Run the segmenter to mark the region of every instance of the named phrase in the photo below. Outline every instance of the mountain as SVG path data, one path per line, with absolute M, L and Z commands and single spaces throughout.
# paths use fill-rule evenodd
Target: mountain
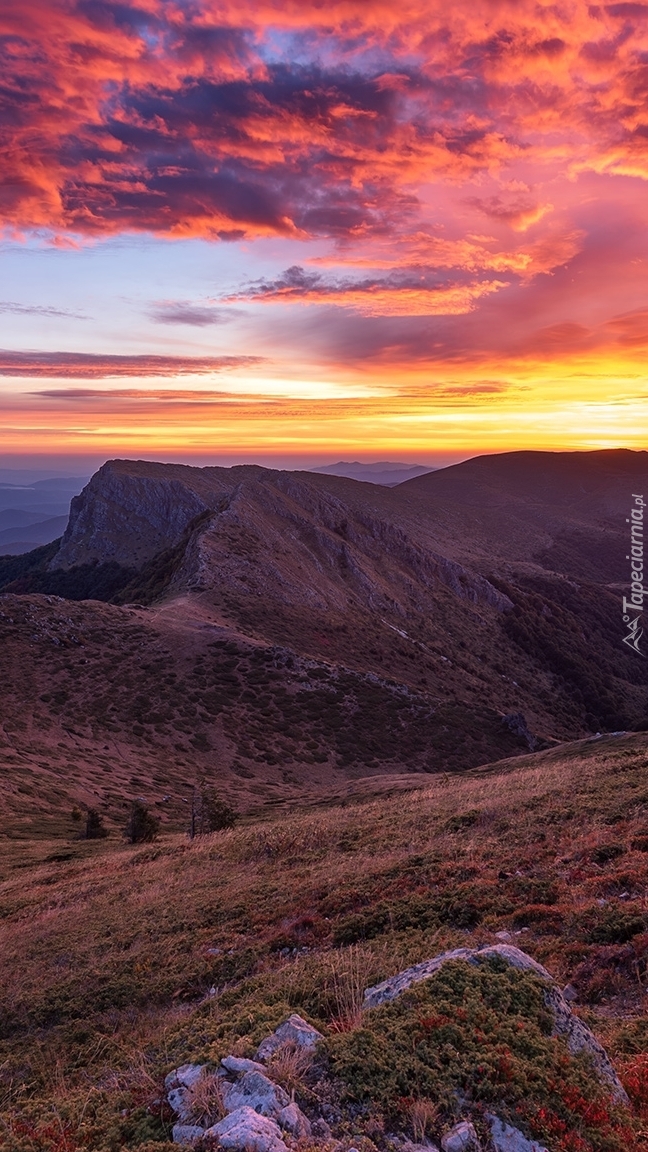
M 341 476 L 369 483 L 391 487 L 420 475 L 430 472 L 432 469 L 424 466 L 384 461 L 374 463 L 348 462 L 341 461 L 337 463 L 318 467 L 309 470 L 315 473 Z
M 16 555 L 28 552 L 33 549 L 35 545 L 47 544 L 61 537 L 66 528 L 68 521 L 68 515 L 63 515 L 22 525 L 14 526 L 0 530 L 0 555 Z
M 7 510 L 28 512 L 40 515 L 41 520 L 51 517 L 67 516 L 71 498 L 79 493 L 87 481 L 88 477 L 43 477 L 42 474 L 25 472 L 23 477 L 17 470 L 0 470 L 0 515 Z M 34 480 L 34 476 L 41 477 Z
M 4 530 L 31 525 L 43 522 L 44 517 L 39 512 L 32 512 L 22 509 L 8 508 L 0 510 L 0 530 Z
M 47 775 L 49 791 L 114 807 L 136 794 L 168 803 L 169 821 L 177 820 L 188 786 L 201 773 L 244 807 L 348 785 L 351 780 L 408 772 L 452 771 L 593 733 L 647 725 L 648 664 L 622 643 L 621 595 L 627 588 L 627 523 L 632 494 L 648 488 L 648 452 L 609 451 L 589 453 L 515 453 L 479 458 L 387 488 L 327 474 L 278 471 L 248 465 L 227 469 L 122 461 L 107 462 L 73 501 L 64 538 L 27 555 L 0 560 L 0 625 L 4 679 L 0 696 L 6 800 L 17 811 L 25 800 L 16 783 L 22 773 Z

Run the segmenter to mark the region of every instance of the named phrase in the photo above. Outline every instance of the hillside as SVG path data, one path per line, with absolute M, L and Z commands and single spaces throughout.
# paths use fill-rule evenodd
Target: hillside
M 117 461 L 107 463 L 74 500 L 64 539 L 24 556 L 0 560 L 3 695 L 0 699 L 0 755 L 6 770 L 2 785 L 14 809 L 21 808 L 21 775 L 28 771 L 67 810 L 70 802 L 99 802 L 116 817 L 133 794 L 161 803 L 172 827 L 195 777 L 205 775 L 244 807 L 386 773 L 452 771 L 595 732 L 639 728 L 648 722 L 648 663 L 623 645 L 620 600 L 626 577 L 628 495 L 645 487 L 647 452 L 518 453 L 478 458 L 387 489 L 332 475 L 282 472 L 248 466 L 227 469 Z
M 165 1151 L 174 1115 L 163 1102 L 163 1077 L 185 1061 L 214 1062 L 229 1052 L 245 1058 L 289 1012 L 298 1012 L 323 1032 L 327 1064 L 318 1064 L 320 1081 L 327 1066 L 338 1070 L 326 1102 L 329 1134 L 311 1139 L 310 1148 L 356 1147 L 366 1152 L 394 1152 L 402 1146 L 390 1134 L 411 1138 L 414 1110 L 370 1063 L 359 1081 L 353 1054 L 389 1025 L 396 1044 L 398 1015 L 361 1015 L 362 989 L 443 951 L 510 941 L 543 964 L 566 990 L 575 1011 L 605 1045 L 630 1096 L 631 1108 L 611 1106 L 586 1063 L 575 1062 L 533 1022 L 534 985 L 522 982 L 494 1036 L 492 995 L 503 994 L 502 968 L 475 984 L 456 966 L 419 1011 L 417 1027 L 448 1029 L 449 1002 L 463 986 L 463 1007 L 454 1007 L 454 1032 L 438 1032 L 439 1042 L 464 1044 L 491 1069 L 479 1087 L 456 1062 L 439 1082 L 436 1112 L 430 1099 L 428 1136 L 434 1141 L 460 1114 L 479 1124 L 485 1106 L 504 1108 L 507 1119 L 552 1152 L 638 1152 L 646 1147 L 648 1092 L 645 1002 L 648 929 L 644 895 L 648 874 L 648 796 L 645 777 L 648 736 L 641 734 L 589 740 L 478 769 L 458 777 L 417 778 L 389 795 L 282 809 L 192 844 L 182 835 L 166 835 L 156 844 L 130 849 L 114 837 L 97 843 L 74 840 L 71 821 L 55 840 L 0 841 L 2 981 L 0 1149 L 5 1152 Z M 293 1063 L 291 1074 L 299 1102 L 311 1115 L 316 1102 L 308 1072 Z M 559 1080 L 549 1081 L 542 1060 L 563 1060 Z M 446 1095 L 454 1074 L 463 1096 Z M 356 1075 L 350 1100 L 341 1090 Z

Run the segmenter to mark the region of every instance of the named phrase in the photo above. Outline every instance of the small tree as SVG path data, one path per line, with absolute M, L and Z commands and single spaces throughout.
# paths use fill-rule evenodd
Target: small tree
M 239 817 L 236 810 L 219 797 L 212 788 L 195 788 L 192 797 L 190 836 L 191 840 L 196 835 L 203 835 L 233 827 Z
M 142 801 L 133 801 L 130 814 L 124 833 L 125 837 L 131 844 L 135 844 L 154 841 L 158 834 L 160 822 L 158 818 L 153 815 Z
M 89 839 L 102 839 L 108 837 L 108 830 L 105 828 L 101 814 L 94 808 L 89 808 L 87 812 L 85 830 L 82 838 Z

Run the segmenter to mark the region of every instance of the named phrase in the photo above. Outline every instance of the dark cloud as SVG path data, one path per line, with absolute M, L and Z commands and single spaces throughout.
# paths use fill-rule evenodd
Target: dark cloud
M 420 265 L 405 267 L 386 274 L 358 279 L 347 277 L 328 277 L 316 272 L 306 272 L 301 266 L 292 266 L 273 281 L 258 280 L 228 299 L 289 303 L 293 302 L 326 305 L 332 304 L 357 310 L 367 315 L 400 316 L 464 314 L 472 310 L 475 301 L 481 297 L 504 287 L 505 282 L 491 279 L 475 279 L 457 270 L 452 280 L 440 277 L 435 269 Z
M 171 377 L 194 374 L 203 375 L 256 365 L 263 361 L 263 357 L 251 356 L 189 357 L 151 355 L 119 355 L 66 352 L 29 352 L 0 350 L 0 376 L 36 378 L 50 378 L 95 379 L 118 377 Z
M 212 307 L 195 305 L 182 301 L 171 301 L 169 302 L 161 302 L 150 308 L 148 314 L 153 321 L 161 324 L 171 324 L 203 327 L 225 323 L 232 317 L 226 310 L 219 310 Z

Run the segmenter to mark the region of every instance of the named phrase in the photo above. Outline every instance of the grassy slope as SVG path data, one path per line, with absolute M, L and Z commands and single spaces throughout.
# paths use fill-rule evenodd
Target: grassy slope
M 167 1130 L 158 1105 L 162 1075 L 175 1063 L 192 1058 L 217 1058 L 228 1049 L 245 1054 L 290 1008 L 303 1012 L 327 1031 L 354 1023 L 355 990 L 447 948 L 492 941 L 503 931 L 579 993 L 579 1009 L 609 1049 L 640 1108 L 647 1103 L 645 989 L 648 960 L 648 784 L 646 780 L 648 737 L 638 734 L 570 745 L 455 777 L 426 780 L 423 788 L 252 819 L 233 830 L 192 844 L 171 834 L 153 846 L 129 849 L 115 839 L 95 844 L 58 841 L 0 841 L 3 1022 L 0 1061 L 2 1152 L 72 1152 L 137 1146 L 146 1140 L 162 1141 Z

